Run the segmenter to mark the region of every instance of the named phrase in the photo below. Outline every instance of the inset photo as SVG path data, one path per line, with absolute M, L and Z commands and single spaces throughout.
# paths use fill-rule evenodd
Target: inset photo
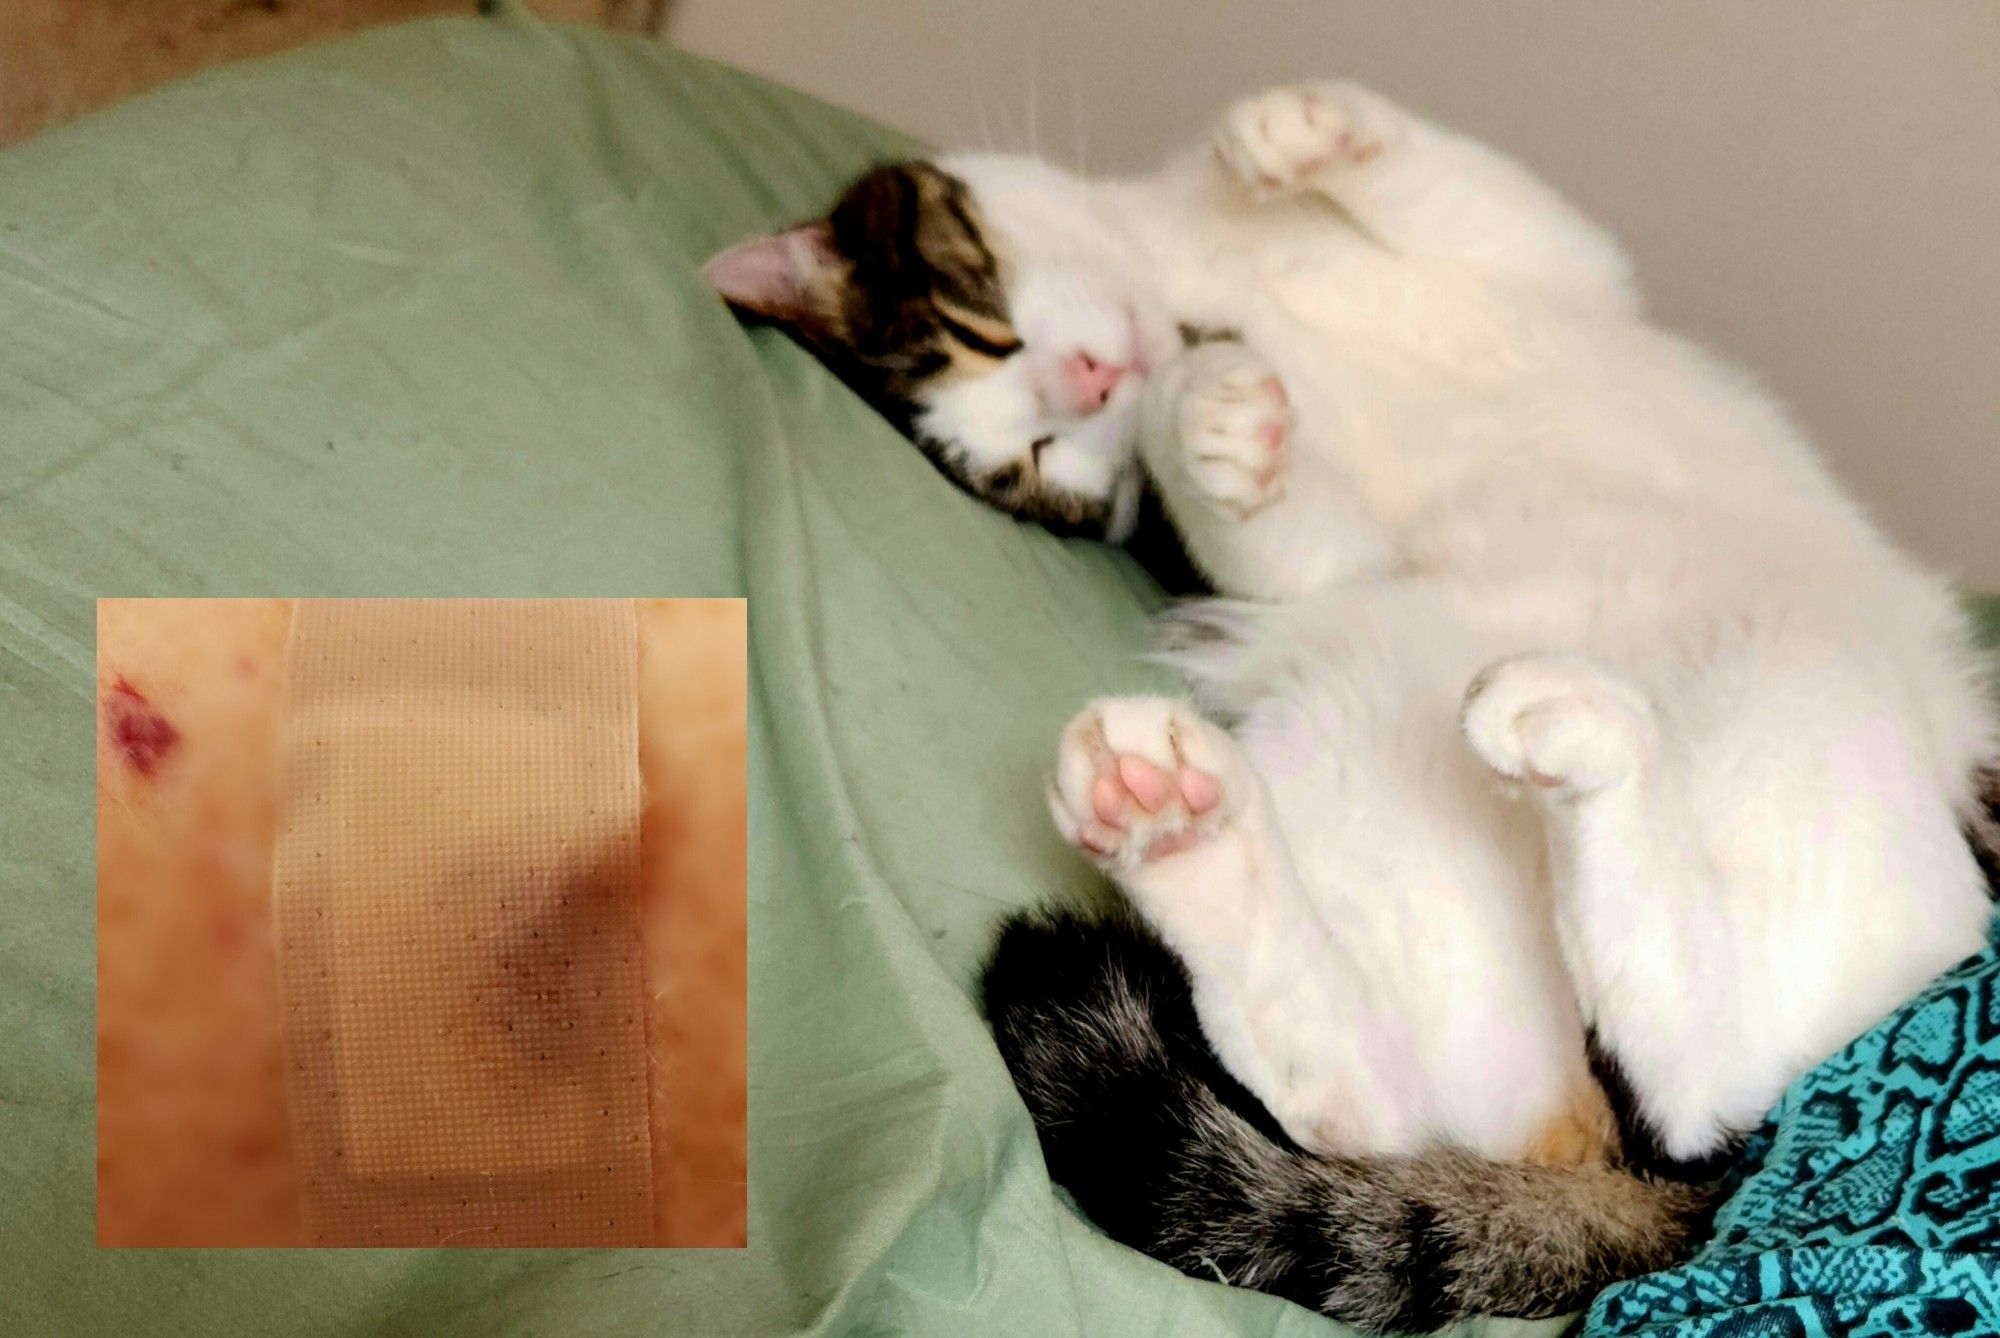
M 97 1237 L 102 1246 L 743 1246 L 746 1232 L 746 603 L 735 599 L 114 599 L 97 607 Z

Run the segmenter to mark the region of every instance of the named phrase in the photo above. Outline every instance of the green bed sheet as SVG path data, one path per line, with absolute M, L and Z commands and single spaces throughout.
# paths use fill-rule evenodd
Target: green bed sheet
M 0 949 L 0 1333 L 103 1334 L 1313 1334 L 1337 1328 L 1274 1299 L 1183 1278 L 1100 1237 L 1052 1193 L 1028 1122 L 968 995 L 995 917 L 1045 897 L 1096 895 L 1093 876 L 1053 836 L 1036 795 L 1057 728 L 1085 697 L 1151 683 L 1136 657 L 1158 592 L 1121 554 L 1021 527 L 962 498 L 878 419 L 780 337 L 742 331 L 696 278 L 698 262 L 730 239 L 811 212 L 870 158 L 908 148 L 886 132 L 796 94 L 664 48 L 502 16 L 390 29 L 192 81 L 0 153 L 0 850 L 6 919 Z M 93 1246 L 92 600 L 102 595 L 412 595 L 749 595 L 752 645 L 750 1243 L 743 1251 L 106 1251 Z

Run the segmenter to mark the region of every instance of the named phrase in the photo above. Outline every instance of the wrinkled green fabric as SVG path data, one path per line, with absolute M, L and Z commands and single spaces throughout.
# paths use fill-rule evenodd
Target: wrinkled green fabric
M 0 945 L 0 1147 L 8 1266 L 0 1290 L 0 1333 L 157 1333 L 1306 1333 L 1325 1326 L 1276 1300 L 1185 1280 L 1100 1238 L 1052 1196 L 1029 1124 L 967 993 L 994 918 L 1008 908 L 1093 887 L 1050 830 L 1038 793 L 1057 729 L 1090 694 L 1148 684 L 1134 656 L 1157 593 L 1121 554 L 1053 539 L 972 504 L 796 348 L 767 332 L 747 335 L 697 279 L 698 262 L 739 235 L 813 212 L 873 156 L 909 147 L 857 118 L 662 47 L 508 18 L 416 24 L 205 77 L 0 154 L 0 653 L 9 735 L 0 755 L 8 931 Z M 99 594 L 750 595 L 753 645 L 750 1248 L 739 1251 L 532 1252 L 98 1251 L 92 1246 L 92 600 Z
M 1052 1193 L 1029 1125 L 967 994 L 993 920 L 1009 907 L 1094 892 L 1093 877 L 1052 835 L 1037 794 L 1058 726 L 1088 696 L 1155 683 L 1135 658 L 1158 593 L 1122 555 L 1020 526 L 971 503 L 793 346 L 765 331 L 746 335 L 696 279 L 697 263 L 729 240 L 813 212 L 870 157 L 907 148 L 885 132 L 795 94 L 656 46 L 508 18 L 414 24 L 207 76 L 0 153 L 0 841 L 7 928 L 0 940 L 0 1332 L 12 1334 L 1074 1334 L 1328 1334 L 1338 1327 L 1270 1298 L 1185 1279 L 1098 1236 Z M 97 1251 L 92 1230 L 92 600 L 101 595 L 742 595 L 752 600 L 750 1247 L 739 1251 Z

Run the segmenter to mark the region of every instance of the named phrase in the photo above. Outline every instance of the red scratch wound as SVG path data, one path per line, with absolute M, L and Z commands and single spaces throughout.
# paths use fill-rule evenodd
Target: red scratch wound
M 120 675 L 102 701 L 107 734 L 133 769 L 150 778 L 178 744 L 181 736 L 171 723 L 153 707 L 145 696 Z

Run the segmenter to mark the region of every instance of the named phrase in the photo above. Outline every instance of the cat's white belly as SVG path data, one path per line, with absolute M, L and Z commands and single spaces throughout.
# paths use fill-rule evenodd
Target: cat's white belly
M 1271 792 L 1274 813 L 1324 942 L 1282 927 L 1285 978 L 1271 977 L 1272 1008 L 1297 998 L 1287 1029 L 1299 1042 L 1282 1070 L 1244 1079 L 1277 1109 L 1318 1099 L 1368 1115 L 1345 1123 L 1346 1151 L 1401 1152 L 1442 1138 L 1498 1156 L 1520 1157 L 1572 1104 L 1587 1081 L 1582 1029 L 1554 931 L 1541 834 L 1530 810 L 1510 799 L 1467 748 L 1457 725 L 1458 702 L 1487 649 L 1454 619 L 1437 591 L 1406 585 L 1350 593 L 1309 627 L 1293 624 L 1280 662 L 1237 661 L 1251 677 L 1207 682 L 1211 701 L 1242 719 L 1232 732 Z M 1210 1035 L 1240 1078 L 1254 1065 L 1228 1035 Z M 1371 1045 L 1356 1030 L 1377 1032 L 1384 1043 Z
M 1346 944 L 1342 958 L 1324 961 L 1325 971 L 1356 971 L 1370 1013 L 1398 1017 L 1404 1044 L 1381 1054 L 1379 1072 L 1323 1071 L 1302 1064 L 1299 1081 L 1338 1091 L 1363 1109 L 1397 1113 L 1378 1117 L 1388 1143 L 1372 1141 L 1366 1151 L 1404 1151 L 1403 1138 L 1446 1139 L 1496 1156 L 1519 1157 L 1574 1095 L 1583 1071 L 1582 1032 L 1549 917 L 1538 834 L 1519 815 L 1503 813 L 1443 769 L 1427 777 L 1355 774 L 1350 784 L 1329 773 L 1283 793 L 1278 812 L 1312 907 Z M 1299 1020 L 1302 1028 L 1353 1027 L 1353 1017 Z

